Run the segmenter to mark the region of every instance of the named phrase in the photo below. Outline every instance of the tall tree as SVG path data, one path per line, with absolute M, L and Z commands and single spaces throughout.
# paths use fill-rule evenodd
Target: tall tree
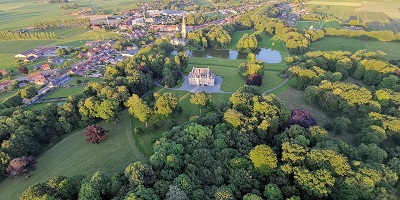
M 147 122 L 152 112 L 150 108 L 145 101 L 142 100 L 138 95 L 134 94 L 132 94 L 132 95 L 126 103 L 125 105 L 129 107 L 128 111 L 131 114 L 135 117 L 139 119 L 141 122 L 145 122 L 147 128 Z
M 167 115 L 165 116 L 171 115 L 177 108 L 178 110 L 179 103 L 178 99 L 176 95 L 172 93 L 164 93 L 164 94 L 158 97 L 156 101 L 155 108 L 157 113 L 161 115 Z
M 211 105 L 211 95 L 207 94 L 203 91 L 200 91 L 191 96 L 190 102 L 193 104 L 198 105 L 198 106 L 200 110 L 200 117 L 201 115 L 201 109 L 204 108 L 205 108 Z

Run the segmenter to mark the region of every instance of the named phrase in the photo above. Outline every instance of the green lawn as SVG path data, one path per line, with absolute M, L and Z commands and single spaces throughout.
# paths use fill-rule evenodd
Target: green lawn
M 51 103 L 36 103 L 29 107 L 29 110 L 35 111 L 36 110 L 42 110 L 49 104 Z M 59 101 L 55 102 L 52 102 L 58 105 L 60 105 L 64 104 L 64 101 Z
M 323 28 L 331 28 L 340 29 L 341 27 L 341 26 L 338 22 L 334 21 L 327 21 L 323 23 Z
M 37 183 L 44 182 L 57 175 L 64 175 L 68 176 L 77 175 L 91 175 L 96 171 L 119 172 L 123 171 L 130 163 L 137 161 L 146 162 L 147 158 L 141 153 L 136 145 L 139 141 L 135 141 L 132 133 L 130 116 L 125 109 L 120 115 L 120 119 L 117 124 L 112 123 L 100 122 L 99 125 L 110 131 L 107 140 L 99 144 L 86 143 L 83 129 L 79 130 L 73 132 L 43 154 L 38 159 L 37 168 L 27 180 L 25 177 L 17 177 L 13 179 L 7 178 L 0 182 L 0 189 L 1 199 L 10 200 L 18 199 L 21 193 L 31 185 Z
M 84 86 L 76 86 L 78 87 L 61 88 L 58 89 L 46 97 L 46 99 L 64 98 L 72 95 L 77 94 L 83 90 L 84 88 Z
M 88 82 L 101 82 L 105 80 L 103 79 L 97 78 L 85 77 L 74 76 L 70 77 L 73 79 L 69 82 L 68 81 L 68 85 L 78 84 L 77 83 L 78 79 L 79 80 L 83 83 L 87 81 Z
M 301 30 L 309 30 L 312 25 L 314 29 L 320 29 L 320 22 L 310 21 L 297 21 L 296 24 L 297 28 Z
M 354 52 L 358 50 L 366 49 L 369 51 L 376 51 L 380 50 L 388 54 L 384 57 L 389 60 L 392 59 L 399 59 L 400 51 L 400 47 L 399 49 L 400 43 L 398 42 L 384 42 L 368 40 L 362 40 L 349 38 L 339 37 L 326 37 L 321 40 L 314 42 L 312 42 L 308 50 L 310 51 L 314 51 L 318 50 L 325 51 L 341 50 Z
M 5 99 L 15 94 L 17 92 L 6 92 L 4 93 L 0 93 L 0 102 L 1 102 Z
M 244 31 L 237 31 L 233 33 L 231 37 L 232 37 L 231 43 L 229 47 L 227 49 L 237 50 L 236 45 L 242 36 L 247 33 L 248 34 L 250 35 L 256 32 L 252 30 L 246 30 Z

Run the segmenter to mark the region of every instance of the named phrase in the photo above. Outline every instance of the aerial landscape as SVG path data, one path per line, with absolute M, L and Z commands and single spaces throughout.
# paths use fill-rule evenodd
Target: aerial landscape
M 102 0 L 0 0 L 0 200 L 162 200 L 236 200 L 294 200 L 333 199 L 337 200 L 380 199 L 400 199 L 400 0 L 394 0 Z

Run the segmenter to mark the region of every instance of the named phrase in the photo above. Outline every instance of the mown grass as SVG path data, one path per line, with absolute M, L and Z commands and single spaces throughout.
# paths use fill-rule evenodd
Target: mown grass
M 83 90 L 84 88 L 84 86 L 75 86 L 77 87 L 61 88 L 60 88 L 48 95 L 46 98 L 47 99 L 65 98 L 72 95 L 77 94 Z
M 100 126 L 110 131 L 107 135 L 107 140 L 98 144 L 86 143 L 84 133 L 85 129 L 76 130 L 55 145 L 38 158 L 37 168 L 27 180 L 25 177 L 5 178 L 0 183 L 0 189 L 1 199 L 10 200 L 18 199 L 21 193 L 31 185 L 46 181 L 57 175 L 64 175 L 68 176 L 77 175 L 93 175 L 95 171 L 117 172 L 121 172 L 131 163 L 137 161 L 146 162 L 147 158 L 142 154 L 136 145 L 139 141 L 135 141 L 132 133 L 130 116 L 125 109 L 121 114 L 117 124 L 102 122 L 98 123 Z
M 360 50 L 365 49 L 369 51 L 373 51 L 374 52 L 379 50 L 385 52 L 387 55 L 383 57 L 389 60 L 392 59 L 399 59 L 400 51 L 399 47 L 400 43 L 398 42 L 384 42 L 369 40 L 362 40 L 350 38 L 338 37 L 326 37 L 316 42 L 312 42 L 308 50 L 311 51 L 321 50 L 322 51 L 331 51 L 338 50 L 354 52 Z
M 314 27 L 312 28 L 318 29 L 320 28 L 320 24 L 319 22 L 311 21 L 297 21 L 296 24 L 297 28 L 301 30 L 309 30 L 312 25 Z
M 6 92 L 4 93 L 0 93 L 0 102 L 1 102 L 7 98 L 15 94 L 17 92 Z
M 81 83 L 88 82 L 101 82 L 105 80 L 98 78 L 85 77 L 74 76 L 70 77 L 73 79 L 69 82 L 68 83 L 67 85 L 70 85 L 77 84 L 78 79 L 79 81 L 80 79 Z

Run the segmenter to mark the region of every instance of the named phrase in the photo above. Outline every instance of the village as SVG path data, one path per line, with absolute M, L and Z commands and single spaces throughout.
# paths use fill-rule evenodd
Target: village
M 69 56 L 57 56 L 57 50 L 71 48 L 66 46 L 38 46 L 15 55 L 15 59 L 23 60 L 23 63 L 28 63 L 39 60 L 44 62 L 34 66 L 35 71 L 26 76 L 19 76 L 10 80 L 0 81 L 0 92 L 6 92 L 14 83 L 23 88 L 27 84 L 33 84 L 42 87 L 38 91 L 37 95 L 29 99 L 24 99 L 24 104 L 27 106 L 43 101 L 39 100 L 58 88 L 62 87 L 72 80 L 71 76 L 99 78 L 103 78 L 105 70 L 107 64 L 115 64 L 135 55 L 139 49 L 138 45 L 132 44 L 122 51 L 114 48 L 115 40 L 99 41 L 87 41 L 83 46 L 89 51 L 85 52 L 79 52 L 78 57 L 79 61 L 65 67 L 65 63 L 69 60 L 71 60 Z M 186 46 L 187 42 L 186 37 L 189 32 L 198 30 L 213 25 L 220 26 L 234 22 L 235 17 L 247 10 L 255 9 L 256 5 L 227 9 L 222 9 L 217 11 L 228 16 L 224 19 L 220 19 L 197 25 L 186 25 L 185 18 L 190 14 L 196 14 L 196 12 L 191 12 L 175 10 L 148 10 L 141 8 L 133 10 L 123 10 L 121 16 L 107 17 L 103 19 L 92 20 L 91 31 L 99 29 L 105 29 L 107 25 L 116 31 L 125 40 L 133 39 L 137 40 L 150 37 L 150 33 L 154 33 L 155 38 L 169 39 L 171 44 L 176 45 Z M 178 19 L 182 19 L 183 24 L 174 24 Z M 0 70 L 4 77 L 7 74 L 6 70 Z M 182 34 L 180 38 L 175 37 L 177 32 Z M 24 32 L 25 30 L 19 30 Z

